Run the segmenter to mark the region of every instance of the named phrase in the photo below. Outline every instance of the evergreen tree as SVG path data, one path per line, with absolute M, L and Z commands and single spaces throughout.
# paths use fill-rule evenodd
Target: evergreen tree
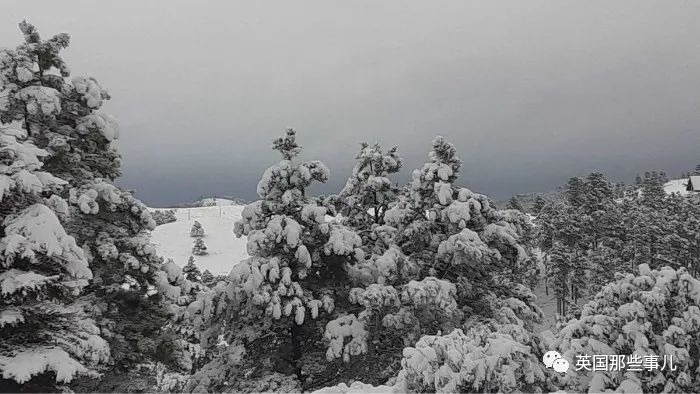
M 349 386 L 344 383 L 320 391 L 326 393 L 349 392 L 389 392 L 410 393 L 433 392 L 455 393 L 470 392 L 539 392 L 548 387 L 547 377 L 540 359 L 536 354 L 534 336 L 520 325 L 517 319 L 508 320 L 502 316 L 503 322 L 478 322 L 465 330 L 457 329 L 446 335 L 424 335 L 415 345 L 404 348 L 398 374 L 383 385 L 377 386 L 360 382 L 354 382 Z
M 512 209 L 517 210 L 524 213 L 524 209 L 518 198 L 516 196 L 512 196 L 508 201 L 506 205 L 506 209 Z
M 542 210 L 547 203 L 547 202 L 543 197 L 538 195 L 539 196 L 536 196 L 533 208 L 533 214 L 538 215 Z
M 9 391 L 56 391 L 60 384 L 71 382 L 77 375 L 95 375 L 98 364 L 107 362 L 110 354 L 108 344 L 99 335 L 99 329 L 85 312 L 84 305 L 77 297 L 93 276 L 83 252 L 61 223 L 68 215 L 68 205 L 56 192 L 65 186 L 66 182 L 41 168 L 51 154 L 27 140 L 27 131 L 21 128 L 2 126 L 0 130 L 0 216 L 5 219 L 0 224 L 0 348 L 0 386 Z M 8 63 L 12 64 L 14 52 L 0 52 L 4 72 L 0 76 L 0 88 L 12 83 L 8 78 Z M 23 76 L 22 72 L 9 77 Z M 15 67 L 14 72 L 21 70 Z
M 195 221 L 190 231 L 190 237 L 196 238 L 200 238 L 204 236 L 204 230 L 200 223 L 200 222 L 195 220 Z
M 662 180 L 656 171 L 652 171 L 649 176 L 644 179 L 641 189 L 641 197 L 642 195 L 641 203 L 651 208 L 660 209 L 666 196 Z
M 118 126 L 114 119 L 99 109 L 109 96 L 95 79 L 87 77 L 69 77 L 69 69 L 60 56 L 60 51 L 69 45 L 68 35 L 62 34 L 44 41 L 32 25 L 24 22 L 19 25 L 26 41 L 15 50 L 3 51 L 1 68 L 6 102 L 0 108 L 0 120 L 4 122 L 19 122 L 28 132 L 28 139 L 48 153 L 42 169 L 67 182 L 56 193 L 67 203 L 65 229 L 83 249 L 93 272 L 93 280 L 84 290 L 81 298 L 111 346 L 111 365 L 101 382 L 107 382 L 123 371 L 132 371 L 132 366 L 143 361 L 168 358 L 162 349 L 169 340 L 161 335 L 161 329 L 167 320 L 167 314 L 158 294 L 147 294 L 157 283 L 157 274 L 162 262 L 148 242 L 148 231 L 156 226 L 146 207 L 129 193 L 116 188 L 111 182 L 120 174 L 121 161 L 114 142 L 119 136 Z M 83 387 L 94 391 L 100 387 Z
M 215 284 L 215 278 L 213 274 L 207 269 L 205 269 L 205 270 L 202 274 L 201 279 L 202 283 L 210 287 L 214 284 Z
M 219 355 L 198 372 L 187 390 L 201 390 L 205 386 L 219 391 L 226 381 L 230 389 L 263 391 L 274 390 L 269 386 L 248 386 L 261 376 L 274 377 L 268 384 L 293 385 L 319 378 L 325 373 L 327 348 L 323 344 L 323 327 L 332 318 L 336 303 L 348 298 L 343 265 L 361 253 L 359 236 L 339 223 L 325 219 L 332 209 L 319 199 L 306 196 L 306 190 L 314 181 L 325 182 L 329 174 L 327 167 L 319 161 L 298 162 L 296 158 L 302 148 L 297 144 L 295 130 L 289 129 L 285 136 L 274 141 L 273 148 L 281 153 L 283 160 L 265 171 L 257 188 L 260 199 L 244 208 L 242 219 L 235 224 L 234 231 L 237 236 L 247 236 L 247 248 L 251 257 L 235 265 L 230 275 L 231 281 L 229 293 L 232 297 L 226 314 L 213 324 L 220 324 L 222 337 L 229 346 L 218 349 Z M 215 375 L 225 376 L 224 380 L 211 378 Z
M 612 214 L 611 208 L 615 205 L 614 197 L 615 198 L 613 186 L 601 172 L 595 172 L 588 175 L 585 181 L 585 190 L 583 198 L 583 205 L 579 215 L 581 222 L 584 226 L 582 233 L 585 237 L 590 249 L 596 249 L 600 244 L 609 234 L 616 221 L 616 217 Z
M 615 199 L 619 199 L 625 197 L 629 189 L 625 184 L 624 182 L 618 182 L 615 184 L 614 191 L 614 195 Z
M 567 200 L 569 205 L 577 208 L 583 206 L 586 192 L 586 187 L 584 179 L 579 177 L 571 177 L 568 181 L 564 188 L 564 195 Z
M 525 248 L 520 244 L 529 230 L 529 221 L 525 215 L 516 211 L 497 211 L 485 196 L 454 186 L 461 163 L 453 146 L 439 137 L 434 141 L 428 164 L 413 172 L 412 181 L 385 216 L 385 226 L 375 228 L 376 237 L 391 236 L 390 246 L 382 254 L 374 253 L 363 261 L 348 266 L 347 270 L 354 287 L 350 293 L 350 301 L 365 308 L 360 313 L 339 318 L 327 326 L 327 335 L 331 337 L 332 355 L 350 361 L 357 348 L 375 361 L 378 369 L 373 375 L 373 384 L 389 377 L 380 371 L 390 371 L 389 364 L 399 356 L 395 351 L 403 346 L 410 346 L 423 335 L 440 331 L 448 332 L 464 323 L 464 316 L 496 319 L 508 309 L 523 327 L 539 318 L 539 309 L 531 303 L 535 299 L 527 287 L 514 281 L 517 272 L 527 269 L 530 261 Z M 513 308 L 516 302 L 524 308 Z M 345 335 L 337 333 L 346 327 Z
M 153 219 L 157 225 L 161 225 L 174 222 L 177 220 L 175 215 L 175 211 L 172 209 L 167 210 L 155 210 L 152 214 Z
M 547 348 L 559 351 L 565 358 L 586 357 L 590 360 L 600 353 L 639 356 L 640 366 L 648 366 L 636 370 L 628 365 L 623 374 L 612 370 L 593 371 L 592 367 L 582 368 L 574 374 L 557 375 L 557 386 L 574 391 L 603 392 L 608 390 L 630 392 L 697 392 L 700 388 L 700 377 L 697 373 L 699 362 L 696 356 L 700 351 L 700 327 L 697 322 L 700 318 L 700 281 L 694 278 L 683 268 L 676 270 L 667 267 L 656 271 L 643 263 L 636 274 L 618 275 L 616 281 L 604 287 L 594 298 L 582 308 L 580 317 L 571 320 L 546 344 Z
M 360 233 L 364 241 L 368 241 L 366 237 L 373 226 L 384 224 L 384 215 L 391 203 L 396 199 L 398 189 L 388 176 L 397 172 L 401 169 L 402 161 L 397 151 L 397 147 L 393 147 L 385 153 L 378 144 L 370 145 L 362 143 L 360 151 L 356 157 L 357 162 L 353 168 L 352 173 L 338 197 L 340 202 L 338 212 L 343 216 L 345 224 L 354 228 Z
M 192 254 L 196 256 L 200 256 L 208 254 L 207 248 L 202 238 L 198 237 L 195 240 L 194 245 L 192 249 Z
M 201 273 L 195 262 L 194 256 L 190 256 L 186 265 L 181 269 L 184 274 L 186 279 L 192 282 L 197 282 L 201 283 L 203 278 Z

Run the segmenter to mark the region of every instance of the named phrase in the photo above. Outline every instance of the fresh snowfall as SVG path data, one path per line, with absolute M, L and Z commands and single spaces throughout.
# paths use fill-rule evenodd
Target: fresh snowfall
M 95 78 L 72 74 L 61 54 L 71 41 L 67 33 L 44 38 L 31 23 L 22 22 L 19 46 L 0 51 L 0 392 L 454 392 L 700 392 L 700 165 L 674 180 L 658 169 L 644 169 L 628 184 L 610 181 L 604 173 L 575 174 L 557 190 L 524 201 L 516 196 L 501 205 L 459 181 L 463 163 L 453 143 L 437 135 L 425 150 L 425 164 L 406 169 L 398 148 L 360 143 L 351 173 L 333 175 L 322 161 L 301 159 L 304 130 L 285 129 L 270 144 L 280 160 L 261 170 L 256 201 L 246 203 L 211 197 L 185 208 L 149 207 L 115 184 L 123 164 L 115 142 L 132 136 L 101 108 L 111 96 Z M 328 182 L 331 176 L 345 180 L 345 186 L 330 195 L 314 196 L 309 191 L 315 184 Z M 399 184 L 400 173 L 410 174 L 408 182 Z M 304 158 L 319 153 L 305 149 Z

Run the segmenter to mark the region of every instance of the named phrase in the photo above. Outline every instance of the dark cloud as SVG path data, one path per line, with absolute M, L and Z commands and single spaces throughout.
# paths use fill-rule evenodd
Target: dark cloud
M 468 187 L 501 199 L 515 193 L 553 189 L 570 176 L 600 169 L 616 180 L 631 180 L 636 172 L 658 167 L 675 176 L 700 160 L 700 2 L 664 2 L 628 1 L 609 2 L 551 1 L 474 2 L 324 1 L 307 2 L 54 2 L 48 3 L 4 2 L 0 20 L 0 45 L 13 46 L 21 39 L 15 23 L 26 17 L 46 35 L 67 31 L 74 41 L 66 55 L 76 74 L 90 73 L 109 88 L 114 98 L 106 108 L 121 121 L 124 175 L 120 182 L 150 204 L 161 205 L 194 199 L 201 194 L 232 195 L 253 199 L 258 176 L 277 158 L 269 148 L 271 139 L 290 125 L 298 129 L 305 157 L 324 160 L 332 170 L 332 181 L 318 192 L 338 191 L 348 174 L 360 140 L 399 146 L 407 166 L 400 180 L 406 180 L 411 169 L 422 164 L 435 134 L 444 135 L 456 144 L 465 163 L 461 178 Z

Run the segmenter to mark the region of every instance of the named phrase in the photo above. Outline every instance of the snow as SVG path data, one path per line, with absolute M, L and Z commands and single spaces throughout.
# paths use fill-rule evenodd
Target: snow
M 20 99 L 26 102 L 26 108 L 28 113 L 32 115 L 36 115 L 40 113 L 44 115 L 50 115 L 60 113 L 61 109 L 61 105 L 58 91 L 52 88 L 41 86 L 30 86 L 20 90 L 19 95 Z
M 667 194 L 677 193 L 681 195 L 686 195 L 689 193 L 686 189 L 688 181 L 685 177 L 684 179 L 677 179 L 671 180 L 664 184 L 664 189 Z
M 50 276 L 46 276 L 29 271 L 25 271 L 14 269 L 10 269 L 10 270 L 0 273 L 0 295 L 5 296 L 20 291 L 25 294 L 30 290 L 36 290 L 48 283 L 57 279 L 58 279 L 58 275 Z
M 9 266 L 17 255 L 35 261 L 39 258 L 36 254 L 38 253 L 56 257 L 63 261 L 64 267 L 69 274 L 77 278 L 92 279 L 92 274 L 84 257 L 83 250 L 76 245 L 74 238 L 68 235 L 51 209 L 41 204 L 36 204 L 24 209 L 19 216 L 5 221 L 5 237 L 0 240 L 0 254 L 7 260 L 5 265 Z
M 89 371 L 62 349 L 57 347 L 47 347 L 42 349 L 33 349 L 30 351 L 21 351 L 11 357 L 0 356 L 0 370 L 2 370 L 2 377 L 6 379 L 14 379 L 19 383 L 23 383 L 31 379 L 32 376 L 48 371 L 54 371 L 56 374 L 56 380 L 60 382 L 70 382 L 76 374 L 84 374 Z
M 119 126 L 116 120 L 109 115 L 100 111 L 96 111 L 78 120 L 78 123 L 76 127 L 76 131 L 81 134 L 85 135 L 94 130 L 99 132 L 110 142 L 119 139 Z
M 19 310 L 15 309 L 7 309 L 0 311 L 0 329 L 7 325 L 10 326 L 14 325 L 18 323 L 22 323 L 25 321 L 24 316 Z
M 328 361 L 332 361 L 336 358 L 343 357 L 344 362 L 349 362 L 350 356 L 354 356 L 367 352 L 367 333 L 364 328 L 364 324 L 353 314 L 342 316 L 332 321 L 328 322 L 324 335 L 329 344 L 326 356 Z M 345 337 L 352 338 L 346 344 Z
M 234 222 L 241 218 L 244 207 L 227 199 L 201 199 L 204 205 L 212 204 L 213 205 L 193 208 L 173 208 L 177 221 L 158 226 L 152 231 L 151 241 L 156 248 L 159 255 L 166 259 L 173 259 L 176 264 L 182 267 L 187 264 L 188 259 L 191 254 L 194 239 L 190 237 L 190 231 L 195 220 L 200 222 L 205 232 L 203 239 L 207 247 L 208 255 L 195 256 L 195 262 L 201 271 L 208 270 L 216 275 L 229 273 L 234 265 L 240 261 L 249 257 L 246 251 L 246 237 L 236 238 L 233 232 Z
M 82 95 L 88 107 L 93 108 L 99 108 L 102 104 L 103 90 L 96 80 L 92 78 L 82 76 L 72 77 L 72 83 L 76 91 L 81 95 Z

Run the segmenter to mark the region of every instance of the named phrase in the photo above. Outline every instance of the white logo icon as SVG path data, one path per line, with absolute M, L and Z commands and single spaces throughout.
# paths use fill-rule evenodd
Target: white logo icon
M 570 366 L 568 361 L 563 358 L 558 352 L 554 351 L 549 351 L 543 355 L 543 362 L 547 368 L 553 368 L 556 372 L 563 373 L 567 372 Z

